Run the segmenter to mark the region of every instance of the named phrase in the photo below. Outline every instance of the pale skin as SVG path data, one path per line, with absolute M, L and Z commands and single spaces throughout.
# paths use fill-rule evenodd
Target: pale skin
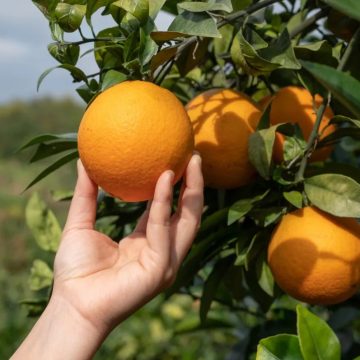
M 199 226 L 203 207 L 203 182 L 200 156 L 195 154 L 188 164 L 184 178 L 184 183 L 176 213 L 171 214 L 174 172 L 166 170 L 158 179 L 153 200 L 140 219 L 133 233 L 117 243 L 98 231 L 94 230 L 96 211 L 97 186 L 91 181 L 80 161 L 78 163 L 78 178 L 73 198 L 54 265 L 54 288 L 49 304 L 29 334 L 11 359 L 42 360 L 70 359 L 75 360 L 91 359 L 108 334 L 125 319 L 172 283 L 183 260 L 190 248 Z

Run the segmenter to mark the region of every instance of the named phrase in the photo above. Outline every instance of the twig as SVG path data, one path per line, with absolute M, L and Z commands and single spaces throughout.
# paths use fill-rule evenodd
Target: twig
M 329 10 L 327 9 L 329 8 L 324 8 L 312 16 L 303 21 L 303 22 L 292 30 L 289 35 L 290 35 L 290 38 L 294 38 L 305 30 L 309 28 L 314 24 L 320 19 L 326 16 Z

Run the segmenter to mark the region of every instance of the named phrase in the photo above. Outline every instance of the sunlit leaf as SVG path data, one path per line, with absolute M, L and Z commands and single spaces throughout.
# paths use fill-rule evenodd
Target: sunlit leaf
M 299 305 L 297 307 L 297 327 L 301 350 L 304 360 L 340 360 L 341 356 L 341 352 L 340 343 L 335 334 L 326 322 L 313 314 L 303 306 Z

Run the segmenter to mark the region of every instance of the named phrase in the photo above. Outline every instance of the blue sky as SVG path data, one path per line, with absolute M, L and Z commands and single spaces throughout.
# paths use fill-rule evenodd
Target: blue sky
M 76 86 L 72 83 L 70 75 L 64 70 L 55 70 L 45 79 L 38 94 L 36 90 L 37 80 L 41 73 L 48 68 L 58 64 L 47 52 L 47 45 L 52 41 L 46 20 L 41 13 L 33 4 L 31 0 L 18 0 L 14 1 L 2 1 L 0 13 L 0 104 L 17 99 L 28 99 L 42 97 L 49 95 L 56 96 L 77 96 L 74 91 Z M 80 65 L 86 72 L 95 72 L 96 68 L 90 54 L 81 60 Z M 165 30 L 172 20 L 165 14 L 160 14 L 157 20 L 158 27 Z M 95 19 L 95 27 L 99 29 L 109 25 L 109 21 L 98 15 Z

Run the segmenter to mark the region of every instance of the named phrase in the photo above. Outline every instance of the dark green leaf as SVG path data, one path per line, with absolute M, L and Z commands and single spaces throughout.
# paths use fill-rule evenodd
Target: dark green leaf
M 207 315 L 210 309 L 213 300 L 220 284 L 227 271 L 232 264 L 234 260 L 233 255 L 222 259 L 217 262 L 214 267 L 212 271 L 205 282 L 201 299 L 200 308 L 200 319 L 202 323 L 206 322 Z
M 297 309 L 297 327 L 301 350 L 304 360 L 340 360 L 341 356 L 341 350 L 339 341 L 335 334 L 331 329 L 326 322 L 316 316 L 304 307 L 298 304 Z
M 73 160 L 78 158 L 79 156 L 77 151 L 71 153 L 66 155 L 58 160 L 54 163 L 41 172 L 26 188 L 25 190 L 29 189 L 32 186 L 53 172 L 67 163 Z
M 110 87 L 114 85 L 122 82 L 126 80 L 127 80 L 127 76 L 124 74 L 118 71 L 113 70 L 109 70 L 105 75 L 102 82 L 101 91 L 103 91 Z
M 302 194 L 298 191 L 291 191 L 287 192 L 283 192 L 283 195 L 286 200 L 291 204 L 299 209 L 303 207 L 303 198 Z
M 360 218 L 360 184 L 351 178 L 340 174 L 321 174 L 323 175 L 318 175 L 305 179 L 304 186 L 305 184 L 305 192 L 308 197 L 310 202 L 322 210 L 339 217 L 349 217 Z
M 87 22 L 90 23 L 91 16 L 99 9 L 102 7 L 106 7 L 107 6 L 111 3 L 115 1 L 116 0 L 87 0 L 86 17 Z
M 258 283 L 262 290 L 270 296 L 274 296 L 274 279 L 271 271 L 266 261 L 266 252 L 264 252 L 257 257 L 256 266 L 256 271 L 257 275 Z
M 360 82 L 348 74 L 337 70 L 326 65 L 319 64 L 306 61 L 302 61 L 302 64 L 306 70 L 310 72 L 322 85 L 332 92 L 332 94 L 358 118 L 360 118 L 360 98 L 356 95 L 360 93 Z
M 150 17 L 149 19 L 145 26 L 141 27 L 140 30 L 140 39 L 139 56 L 142 67 L 143 66 L 147 65 L 151 60 L 152 58 L 156 53 L 158 49 L 157 43 L 150 37 L 150 35 L 155 26 L 152 19 Z
M 335 124 L 341 123 L 345 123 L 347 122 L 359 128 L 360 128 L 360 120 L 353 119 L 346 116 L 339 115 L 335 115 L 330 121 L 330 123 Z
M 256 203 L 264 198 L 268 194 L 270 190 L 268 190 L 263 193 L 259 195 L 251 197 L 252 198 L 241 199 L 236 202 L 230 207 L 228 215 L 228 225 L 230 225 L 244 216 L 253 208 Z
M 25 214 L 26 222 L 40 248 L 46 251 L 56 252 L 60 241 L 61 229 L 59 224 L 53 212 L 47 208 L 46 204 L 40 199 L 38 194 L 34 193 L 29 200 L 25 210 Z
M 77 62 L 79 58 L 80 51 L 80 47 L 79 45 L 67 44 L 56 43 L 52 43 L 48 45 L 48 50 L 51 55 L 58 61 L 63 64 L 66 63 L 71 65 L 75 65 Z
M 39 317 L 46 307 L 48 302 L 47 298 L 43 299 L 39 299 L 25 300 L 21 300 L 19 303 L 25 307 L 27 312 L 27 316 L 30 317 Z
M 280 219 L 282 215 L 284 215 L 286 211 L 286 208 L 279 206 L 272 206 L 274 207 L 264 208 L 258 208 L 251 210 L 250 217 L 254 220 L 257 225 L 262 227 L 266 227 L 274 223 Z
M 221 37 L 216 25 L 216 21 L 209 15 L 205 13 L 193 13 L 188 11 L 184 11 L 176 17 L 171 24 L 168 29 L 170 31 L 184 34 L 191 35 L 206 37 Z
M 51 286 L 53 279 L 53 273 L 49 266 L 48 267 L 47 263 L 39 259 L 35 259 L 37 260 L 34 260 L 33 264 L 30 270 L 30 280 L 29 278 L 30 289 L 33 291 L 37 291 L 48 287 Z
M 344 0 L 340 1 L 336 0 L 322 0 L 322 1 L 336 9 L 341 12 L 349 16 L 349 17 L 357 20 L 360 21 L 360 2 L 357 0 Z
M 341 128 L 337 129 L 322 139 L 319 143 L 319 147 L 333 143 L 335 143 L 345 137 L 350 137 L 356 140 L 360 140 L 360 128 L 353 128 L 347 127 L 349 128 Z
M 301 353 L 298 336 L 294 335 L 285 334 L 277 335 L 262 339 L 259 343 L 257 349 L 256 360 L 304 360 Z
M 261 176 L 265 179 L 270 179 L 270 175 L 272 162 L 272 158 L 273 148 L 275 140 L 275 134 L 278 129 L 289 129 L 289 125 L 280 124 L 264 129 L 255 131 L 254 133 L 250 135 L 249 142 L 249 159 Z
M 294 49 L 297 58 L 303 60 L 315 62 L 324 64 L 336 67 L 339 61 L 333 56 L 333 50 L 330 44 L 325 40 L 320 40 L 322 41 L 311 42 L 307 44 L 303 44 L 295 46 Z
M 75 5 L 61 2 L 57 4 L 55 11 L 55 17 L 58 23 L 63 30 L 67 32 L 73 32 L 77 30 L 81 25 L 83 19 L 86 13 L 86 5 L 73 4 Z
M 38 147 L 35 153 L 30 160 L 31 163 L 38 161 L 43 159 L 57 154 L 61 152 L 67 151 L 71 149 L 77 149 L 77 142 L 75 141 L 60 141 L 58 142 L 54 142 L 49 144 L 41 143 Z
M 41 74 L 38 80 L 37 85 L 37 90 L 39 90 L 41 84 L 45 77 L 51 72 L 56 69 L 63 69 L 68 70 L 71 74 L 75 82 L 78 82 L 83 81 L 87 83 L 87 77 L 85 73 L 80 69 L 72 65 L 68 64 L 63 64 L 58 66 L 48 69 Z
M 37 136 L 26 143 L 20 147 L 18 151 L 20 151 L 32 146 L 45 142 L 53 140 L 65 140 L 75 142 L 77 141 L 77 133 L 66 133 L 64 134 L 57 134 L 59 135 L 51 134 L 45 134 Z

